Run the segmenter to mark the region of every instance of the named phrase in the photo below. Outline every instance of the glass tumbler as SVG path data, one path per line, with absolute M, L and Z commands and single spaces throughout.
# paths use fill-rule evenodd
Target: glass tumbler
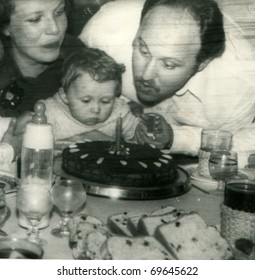
M 200 148 L 198 153 L 199 161 L 197 169 L 199 175 L 203 177 L 210 178 L 211 178 L 209 170 L 209 160 L 211 153 L 211 151 L 216 150 L 230 150 L 232 141 L 232 133 L 225 131 L 214 129 L 203 129 L 201 135 L 201 143 Z
M 222 236 L 229 240 L 229 241 L 234 247 L 236 239 L 244 238 L 248 239 L 253 242 L 255 242 L 255 181 L 244 179 L 232 179 L 227 181 L 225 186 L 224 201 L 221 206 L 221 230 Z

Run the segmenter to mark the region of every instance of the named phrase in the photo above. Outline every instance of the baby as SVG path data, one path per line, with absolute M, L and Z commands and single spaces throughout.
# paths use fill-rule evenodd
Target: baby
M 73 139 L 70 141 L 77 141 L 86 138 L 94 140 L 102 139 L 103 140 L 114 140 L 116 133 L 116 121 L 118 117 L 122 117 L 122 136 L 126 141 L 139 142 L 140 136 L 142 130 L 146 131 L 145 123 L 141 119 L 134 116 L 131 112 L 126 100 L 121 95 L 122 75 L 124 68 L 123 64 L 118 64 L 104 52 L 97 49 L 83 48 L 78 52 L 74 53 L 68 57 L 64 63 L 63 67 L 61 87 L 53 97 L 43 101 L 46 106 L 46 113 L 48 122 L 52 124 L 55 138 L 55 142 L 60 143 Z

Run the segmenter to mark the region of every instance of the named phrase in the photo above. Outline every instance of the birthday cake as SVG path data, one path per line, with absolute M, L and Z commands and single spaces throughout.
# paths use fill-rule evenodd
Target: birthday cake
M 65 172 L 76 177 L 92 182 L 100 183 L 109 185 L 113 185 L 129 187 L 149 187 L 166 185 L 176 180 L 178 176 L 177 167 L 169 154 L 169 150 L 161 150 L 147 144 L 143 145 L 128 143 L 122 143 L 120 150 L 116 151 L 116 147 L 114 142 L 104 141 L 95 141 L 89 142 L 77 143 L 64 149 L 62 156 L 62 167 Z

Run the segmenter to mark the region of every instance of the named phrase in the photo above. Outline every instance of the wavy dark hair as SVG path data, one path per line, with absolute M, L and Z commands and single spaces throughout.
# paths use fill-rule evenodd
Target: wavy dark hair
M 5 27 L 9 25 L 10 21 L 11 14 L 12 14 L 15 8 L 15 0 L 0 0 L 0 32 L 2 32 Z M 68 14 L 70 10 L 70 0 L 65 0 L 65 8 L 66 14 Z
M 105 52 L 95 48 L 89 48 L 85 47 L 77 51 L 68 56 L 64 62 L 62 70 L 62 77 L 61 84 L 65 91 L 67 92 L 71 84 L 79 77 L 84 73 L 89 73 L 92 79 L 100 83 L 113 80 L 118 82 L 115 90 L 115 96 L 120 96 L 121 92 L 122 82 L 122 74 L 125 70 L 124 64 L 119 64 L 111 57 L 105 53 Z
M 197 57 L 197 61 L 199 64 L 207 60 L 211 60 L 217 57 L 221 56 L 225 49 L 225 34 L 224 29 L 223 16 L 219 8 L 217 3 L 212 0 L 146 0 L 142 11 L 141 18 L 141 22 L 147 13 L 155 7 L 162 6 L 180 8 L 184 10 L 188 10 L 200 27 L 201 47 L 200 51 Z

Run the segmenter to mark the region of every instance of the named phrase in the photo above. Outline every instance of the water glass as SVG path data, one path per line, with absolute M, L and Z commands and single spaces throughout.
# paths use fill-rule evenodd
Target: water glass
M 199 175 L 203 177 L 210 178 L 211 178 L 208 165 L 211 152 L 211 151 L 216 150 L 230 150 L 232 141 L 232 135 L 230 132 L 214 129 L 203 129 L 201 135 L 201 143 L 200 148 L 198 152 L 199 161 L 197 169 Z
M 202 130 L 201 139 L 201 149 L 205 151 L 220 150 L 230 150 L 231 146 L 232 139 L 232 135 L 230 132 L 221 130 L 213 129 L 204 129 Z
M 213 179 L 218 180 L 224 181 L 237 175 L 238 173 L 238 164 L 237 153 L 233 151 L 224 150 L 222 151 L 212 151 L 210 155 L 209 162 L 209 170 L 210 174 Z

